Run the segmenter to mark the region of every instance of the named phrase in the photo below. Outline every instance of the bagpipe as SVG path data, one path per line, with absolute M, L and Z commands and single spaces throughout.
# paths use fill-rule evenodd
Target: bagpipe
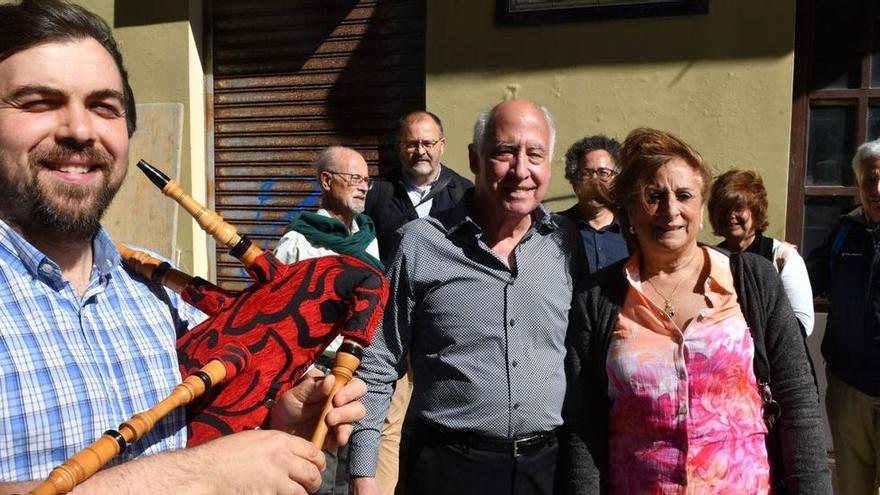
M 254 283 L 240 292 L 227 291 L 199 277 L 191 277 L 149 254 L 116 245 L 129 269 L 153 283 L 160 283 L 180 294 L 183 300 L 201 310 L 209 318 L 178 338 L 177 348 L 180 371 L 187 378 L 156 406 L 137 414 L 53 470 L 45 481 L 29 493 L 37 495 L 50 495 L 69 492 L 150 430 L 162 418 L 177 407 L 187 406 L 188 446 L 194 446 L 230 433 L 266 426 L 273 402 L 296 383 L 336 335 L 344 336 L 332 372 L 337 379 L 317 423 L 311 442 L 322 448 L 327 432 L 325 418 L 336 392 L 349 381 L 360 362 L 363 347 L 369 345 L 388 298 L 387 282 L 381 273 L 368 264 L 350 256 L 327 256 L 286 265 L 239 234 L 233 226 L 183 192 L 180 185 L 141 159 L 138 166 L 154 184 L 191 214 L 201 227 L 241 261 Z

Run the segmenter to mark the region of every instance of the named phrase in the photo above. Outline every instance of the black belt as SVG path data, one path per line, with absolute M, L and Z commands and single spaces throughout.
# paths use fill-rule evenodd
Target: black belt
M 459 445 L 478 450 L 512 454 L 514 458 L 535 453 L 552 444 L 556 441 L 556 430 L 527 434 L 512 438 L 504 438 L 490 437 L 468 432 L 452 430 L 429 424 L 423 420 L 416 420 L 416 427 L 424 440 L 437 445 Z

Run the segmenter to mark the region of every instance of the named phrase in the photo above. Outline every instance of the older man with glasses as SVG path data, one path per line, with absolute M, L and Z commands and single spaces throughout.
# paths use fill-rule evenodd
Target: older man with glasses
M 396 138 L 396 147 L 401 166 L 383 179 L 378 180 L 367 196 L 365 211 L 375 222 L 381 260 L 388 265 L 397 247 L 396 231 L 410 221 L 429 216 L 434 216 L 455 206 L 462 198 L 465 192 L 473 187 L 473 183 L 441 163 L 446 143 L 442 122 L 437 115 L 426 111 L 414 111 L 405 115 L 399 120 Z M 381 494 L 393 494 L 397 482 L 399 450 L 403 424 L 409 401 L 411 390 L 409 375 L 405 375 L 396 384 L 392 402 L 382 429 L 381 445 L 376 477 Z
M 363 214 L 366 195 L 372 184 L 372 180 L 368 175 L 368 166 L 361 154 L 352 149 L 333 145 L 321 152 L 313 164 L 316 172 L 316 180 L 321 191 L 321 208 L 315 212 L 305 211 L 297 212 L 291 220 L 275 251 L 276 256 L 285 263 L 292 263 L 306 259 L 338 254 L 356 257 L 382 270 L 374 226 L 370 218 Z M 322 474 L 322 482 L 319 494 L 347 493 L 348 482 L 347 461 L 348 447 L 341 447 L 338 452 L 324 451 L 327 465 Z M 341 335 L 324 350 L 317 363 L 327 368 L 332 367 L 336 351 L 343 342 Z
M 572 145 L 566 153 L 566 175 L 578 199 L 578 203 L 567 210 L 559 213 L 576 223 L 584 243 L 590 273 L 597 271 L 619 260 L 629 256 L 629 250 L 614 212 L 614 207 L 610 199 L 609 190 L 619 170 L 617 166 L 619 143 L 615 140 L 602 135 L 596 135 L 583 138 Z
M 402 166 L 377 183 L 368 195 L 365 212 L 375 222 L 382 261 L 387 264 L 396 248 L 394 233 L 407 222 L 450 209 L 461 200 L 465 191 L 473 186 L 472 182 L 441 164 L 446 142 L 441 120 L 435 114 L 425 111 L 414 111 L 400 118 L 397 136 L 397 153 Z
M 321 190 L 321 208 L 316 212 L 302 211 L 295 213 L 276 249 L 276 257 L 287 263 L 328 255 L 339 254 L 354 256 L 382 269 L 375 232 L 375 228 L 370 218 L 363 214 L 366 196 L 372 184 L 366 161 L 356 150 L 334 145 L 322 151 L 314 163 L 317 182 Z

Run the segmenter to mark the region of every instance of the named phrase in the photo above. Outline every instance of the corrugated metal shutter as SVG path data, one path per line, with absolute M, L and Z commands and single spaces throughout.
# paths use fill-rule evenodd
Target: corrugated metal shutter
M 424 107 L 424 56 L 425 0 L 343 0 L 261 1 L 217 0 L 213 5 L 212 27 L 214 154 L 214 208 L 226 219 L 264 248 L 273 248 L 291 214 L 298 209 L 315 209 L 319 195 L 309 163 L 326 146 L 339 144 L 355 148 L 365 156 L 374 174 L 384 166 L 397 166 L 393 146 L 393 134 L 397 118 L 405 112 Z M 221 248 L 217 250 L 216 278 L 222 286 L 235 289 L 243 287 L 248 280 L 239 263 Z

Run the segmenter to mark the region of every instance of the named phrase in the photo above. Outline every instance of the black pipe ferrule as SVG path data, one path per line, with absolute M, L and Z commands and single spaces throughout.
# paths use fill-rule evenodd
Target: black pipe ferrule
M 192 373 L 192 376 L 196 376 L 202 380 L 206 388 L 206 390 L 210 390 L 213 385 L 211 377 L 205 372 L 201 370 L 199 370 Z
M 237 259 L 241 259 L 241 258 L 251 246 L 252 242 L 246 235 L 242 235 L 240 241 L 236 245 L 229 249 L 229 254 Z
M 104 435 L 112 437 L 117 443 L 119 447 L 119 454 L 125 451 L 127 447 L 127 442 L 121 433 L 116 430 L 111 429 L 104 432 Z
M 339 353 L 341 352 L 353 355 L 359 359 L 361 359 L 363 354 L 363 347 L 357 344 L 350 342 L 343 342 L 337 350 L 336 352 Z

